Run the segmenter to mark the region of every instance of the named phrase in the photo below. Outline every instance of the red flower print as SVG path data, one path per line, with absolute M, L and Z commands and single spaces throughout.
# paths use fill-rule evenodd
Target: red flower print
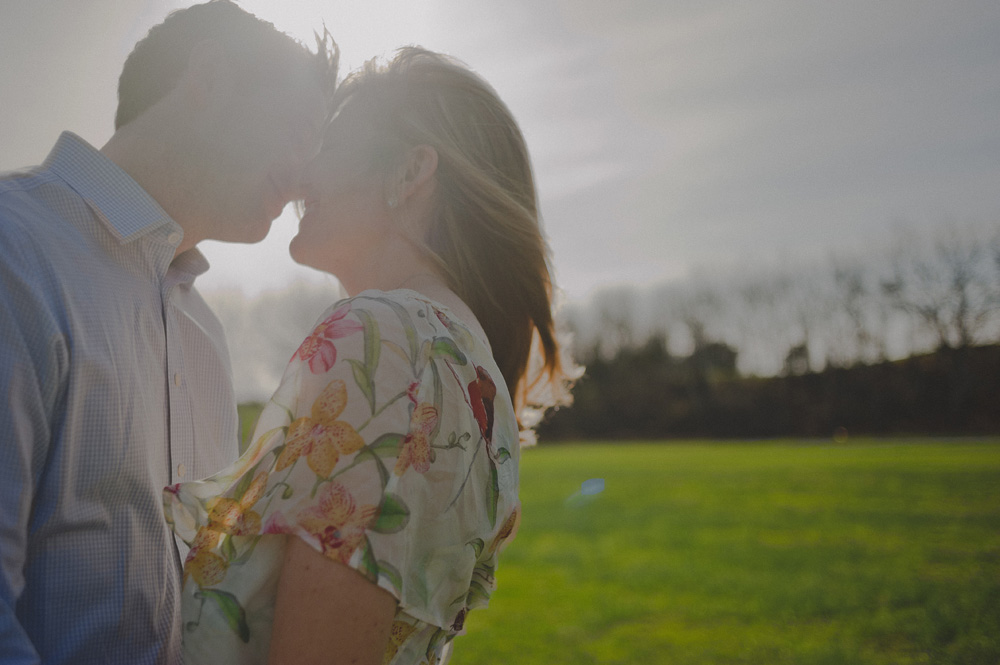
M 495 384 L 487 372 L 481 366 L 476 366 L 477 379 L 471 382 L 468 387 L 469 398 L 474 416 L 478 423 L 481 432 L 488 444 L 492 441 L 492 433 L 494 418 L 494 399 L 497 393 Z
M 307 362 L 311 372 L 315 374 L 329 371 L 336 362 L 337 352 L 332 340 L 338 339 L 359 331 L 363 330 L 363 325 L 359 322 L 344 320 L 351 307 L 349 302 L 336 310 L 328 317 L 317 325 L 313 331 L 303 342 L 293 356 Z
M 473 338 L 463 326 L 457 324 L 452 320 L 442 311 L 434 307 L 433 310 L 440 323 L 443 324 L 448 331 L 461 348 L 469 349 L 474 346 Z
M 400 452 L 394 470 L 396 476 L 402 476 L 411 465 L 418 473 L 424 473 L 429 469 L 431 452 L 430 445 L 430 437 L 438 421 L 438 412 L 434 406 L 426 402 L 418 405 L 412 412 L 409 427 L 409 432 L 402 442 Z
M 450 330 L 453 325 L 450 319 L 441 311 L 438 308 L 434 307 L 433 310 L 435 314 L 438 319 L 443 325 Z

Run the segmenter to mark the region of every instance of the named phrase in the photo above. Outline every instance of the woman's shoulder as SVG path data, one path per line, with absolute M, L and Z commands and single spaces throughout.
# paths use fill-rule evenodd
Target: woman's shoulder
M 352 311 L 357 318 L 364 319 L 369 318 L 379 325 L 379 332 L 383 338 L 401 337 L 405 342 L 436 343 L 440 349 L 452 344 L 465 354 L 471 354 L 478 359 L 492 358 L 488 344 L 476 328 L 457 316 L 450 307 L 418 292 L 406 289 L 384 291 L 371 289 L 364 291 L 353 297 L 341 301 L 330 310 L 331 314 L 337 311 Z

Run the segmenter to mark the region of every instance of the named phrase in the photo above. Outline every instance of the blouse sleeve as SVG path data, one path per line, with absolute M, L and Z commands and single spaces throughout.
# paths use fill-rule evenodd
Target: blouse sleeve
M 516 446 L 516 424 L 511 442 L 493 434 L 493 394 L 483 401 L 483 373 L 495 393 L 496 383 L 468 351 L 467 332 L 447 327 L 428 303 L 373 296 L 344 300 L 327 313 L 295 353 L 280 387 L 262 414 L 250 449 L 229 478 L 216 478 L 216 498 L 203 501 L 203 523 L 231 535 L 284 534 L 296 536 L 331 559 L 353 568 L 395 596 L 404 612 L 435 626 L 458 630 L 470 601 L 470 587 L 482 571 L 485 555 L 516 511 L 516 475 L 505 472 L 515 466 L 510 450 Z M 197 573 L 198 545 L 196 541 L 185 570 Z

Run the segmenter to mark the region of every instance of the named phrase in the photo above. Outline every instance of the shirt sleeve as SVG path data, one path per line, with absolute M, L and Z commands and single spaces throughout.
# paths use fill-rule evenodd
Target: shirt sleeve
M 176 532 L 193 545 L 184 572 L 202 588 L 229 584 L 232 566 L 253 564 L 251 535 L 284 534 L 297 537 L 332 560 L 352 568 L 395 596 L 403 613 L 451 633 L 459 632 L 466 611 L 484 601 L 492 587 L 492 560 L 498 533 L 508 528 L 516 497 L 516 422 L 501 380 L 504 405 L 494 428 L 494 382 L 485 374 L 483 350 L 470 354 L 471 336 L 441 319 L 431 303 L 417 299 L 382 294 L 345 300 L 328 310 L 295 353 L 274 396 L 264 408 L 247 452 L 231 468 L 206 480 L 166 489 L 166 513 Z
M 40 270 L 28 264 L 24 253 L 8 251 L 12 245 L 3 243 L 4 256 L 0 260 L 0 416 L 0 661 L 7 663 L 39 663 L 39 655 L 16 615 L 16 605 L 25 585 L 24 573 L 32 504 L 49 450 L 58 402 L 64 398 L 68 363 L 67 346 L 41 293 Z
M 296 353 L 302 365 L 293 421 L 289 427 L 284 449 L 275 462 L 274 473 L 290 473 L 292 498 L 265 516 L 265 529 L 290 531 L 332 560 L 350 566 L 393 594 L 408 614 L 439 627 L 450 626 L 464 605 L 476 557 L 471 534 L 487 515 L 461 499 L 464 480 L 481 470 L 472 454 L 475 441 L 467 428 L 475 423 L 456 374 L 469 362 L 452 337 L 412 301 L 405 306 L 392 299 L 359 298 L 340 306 L 321 322 Z

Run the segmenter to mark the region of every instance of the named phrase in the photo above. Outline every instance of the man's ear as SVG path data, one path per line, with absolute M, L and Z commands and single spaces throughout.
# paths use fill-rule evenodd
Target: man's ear
M 204 108 L 220 98 L 231 89 L 233 78 L 232 66 L 227 53 L 219 43 L 211 40 L 198 42 L 191 50 L 188 60 L 188 65 L 181 78 L 180 85 L 187 102 L 198 108 Z
M 438 154 L 435 148 L 428 145 L 422 144 L 411 149 L 407 156 L 401 184 L 401 193 L 404 200 L 408 199 L 414 195 L 424 192 L 431 192 L 433 188 L 433 180 L 438 164 Z

